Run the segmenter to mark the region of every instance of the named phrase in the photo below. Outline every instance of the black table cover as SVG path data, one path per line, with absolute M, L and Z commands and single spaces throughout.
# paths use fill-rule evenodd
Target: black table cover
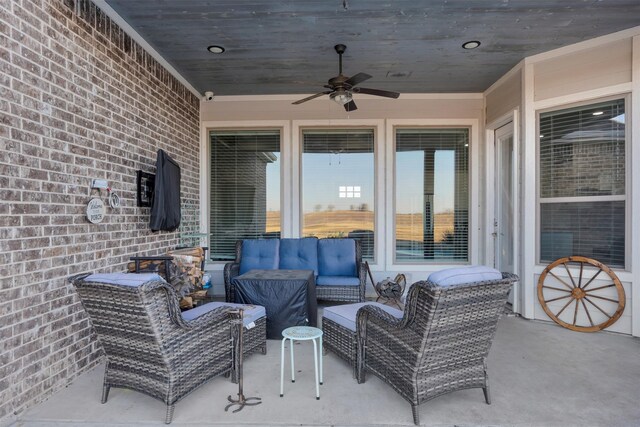
M 282 339 L 281 331 L 291 326 L 317 326 L 317 306 L 314 271 L 310 270 L 252 270 L 232 279 L 235 287 L 235 303 L 260 305 L 265 307 L 267 318 L 267 338 L 272 339 Z

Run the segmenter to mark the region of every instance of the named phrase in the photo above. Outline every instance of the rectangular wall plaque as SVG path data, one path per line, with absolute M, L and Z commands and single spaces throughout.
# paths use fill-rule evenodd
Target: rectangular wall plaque
M 138 169 L 137 174 L 137 206 L 142 207 L 151 207 L 151 204 L 154 191 L 155 179 L 155 174 L 144 172 Z

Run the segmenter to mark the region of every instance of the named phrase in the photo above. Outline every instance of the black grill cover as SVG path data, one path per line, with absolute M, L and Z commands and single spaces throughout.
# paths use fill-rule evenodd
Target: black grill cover
M 177 229 L 180 224 L 181 216 L 180 188 L 181 174 L 180 168 L 177 162 L 170 157 L 165 151 L 160 149 L 157 155 L 155 185 L 152 202 L 150 217 L 150 227 L 152 231 L 156 231 L 160 230 L 171 231 Z

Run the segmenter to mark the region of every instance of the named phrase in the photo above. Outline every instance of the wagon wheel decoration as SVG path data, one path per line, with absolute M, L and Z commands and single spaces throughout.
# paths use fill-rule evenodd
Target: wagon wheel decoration
M 596 260 L 580 256 L 571 256 L 558 259 L 546 267 L 539 279 L 537 289 L 539 302 L 546 313 L 552 320 L 564 327 L 575 331 L 586 332 L 595 332 L 606 328 L 616 322 L 624 311 L 625 303 L 625 292 L 619 279 L 610 268 Z M 576 268 L 579 272 L 576 278 Z M 596 270 L 591 269 L 592 265 Z

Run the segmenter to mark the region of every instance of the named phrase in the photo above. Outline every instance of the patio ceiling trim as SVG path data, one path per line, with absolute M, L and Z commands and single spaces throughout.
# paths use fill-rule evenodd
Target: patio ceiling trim
M 533 63 L 543 61 L 588 49 L 623 39 L 632 38 L 637 35 L 640 30 L 640 26 L 636 26 L 631 28 L 613 33 L 565 46 L 552 50 L 534 55 L 524 58 L 525 63 Z
M 516 73 L 522 70 L 524 65 L 524 60 L 522 60 L 503 75 L 497 80 L 488 88 L 483 92 L 483 97 L 486 102 L 486 97 L 497 88 L 510 78 Z
M 281 95 L 228 95 L 216 96 L 213 102 L 245 102 L 268 101 L 294 101 L 308 94 L 285 94 Z M 446 99 L 483 99 L 483 93 L 402 93 L 399 99 L 404 100 L 426 100 L 435 99 L 439 100 Z M 358 99 L 381 99 L 380 97 L 363 94 L 358 94 Z
M 192 93 L 201 99 L 202 94 L 198 91 L 167 61 L 131 26 L 112 8 L 107 4 L 105 0 L 92 0 L 94 4 L 113 20 L 116 24 L 141 46 L 168 71 L 177 79 Z

